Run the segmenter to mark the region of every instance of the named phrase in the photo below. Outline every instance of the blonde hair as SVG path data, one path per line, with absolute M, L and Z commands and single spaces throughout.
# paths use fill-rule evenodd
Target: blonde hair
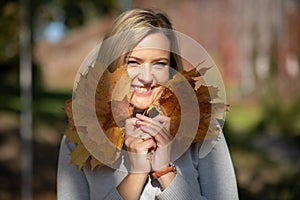
M 108 70 L 113 71 L 118 67 L 124 64 L 126 55 L 144 38 L 150 34 L 159 32 L 164 34 L 169 40 L 170 44 L 170 67 L 180 72 L 183 68 L 181 59 L 179 55 L 179 49 L 177 39 L 175 34 L 171 23 L 167 15 L 161 12 L 156 12 L 152 10 L 146 9 L 135 9 L 124 12 L 120 15 L 114 22 L 109 30 L 106 34 L 103 41 L 99 51 L 98 59 L 108 65 Z

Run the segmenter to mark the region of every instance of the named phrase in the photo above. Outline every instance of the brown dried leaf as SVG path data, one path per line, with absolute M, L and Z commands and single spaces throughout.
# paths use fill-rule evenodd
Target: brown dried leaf
M 119 158 L 124 141 L 124 137 L 122 133 L 122 131 L 120 131 L 118 127 L 115 127 L 108 130 L 107 130 L 106 134 L 110 136 L 109 141 L 107 141 L 98 146 L 94 146 L 95 148 L 97 147 L 97 149 L 96 150 L 101 157 L 101 161 L 106 164 L 110 165 L 112 164 Z
M 131 79 L 128 74 L 126 68 L 117 68 L 112 74 L 112 79 L 114 82 L 111 101 L 112 100 L 117 101 L 122 101 L 129 95 L 130 91 Z
M 126 68 L 121 67 L 123 68 L 118 68 L 112 73 L 107 70 L 104 71 L 99 81 L 97 86 L 96 97 L 96 103 L 97 101 L 100 103 L 106 102 L 110 102 L 114 96 L 114 100 L 117 100 L 122 101 L 127 94 L 129 93 L 131 80 L 128 75 Z
M 192 88 L 193 88 L 199 103 L 200 118 L 198 128 L 198 130 L 193 142 L 197 142 L 205 138 L 209 133 L 209 137 L 215 137 L 219 133 L 218 122 L 214 119 L 222 119 L 223 114 L 227 111 L 228 106 L 224 104 L 220 103 L 213 103 L 212 101 L 218 97 L 218 88 L 211 86 L 207 86 L 200 84 L 196 89 L 196 83 L 206 72 L 209 68 L 202 68 L 198 71 L 195 67 L 193 70 L 180 72 L 180 74 L 175 75 L 173 79 L 166 85 L 174 91 L 181 92 L 187 92 L 183 83 L 183 81 L 188 81 Z M 174 110 L 176 112 L 171 115 L 168 113 L 171 117 L 171 127 L 173 119 L 177 124 L 177 128 L 179 127 L 180 117 L 180 109 L 175 109 L 178 103 L 178 102 L 166 100 L 166 104 L 163 100 L 161 103 L 165 103 L 164 108 L 170 112 Z M 171 132 L 172 136 L 174 133 L 172 130 Z M 172 97 L 170 100 L 173 100 Z
M 91 164 L 91 168 L 92 172 L 96 167 L 100 166 L 98 167 L 101 167 L 105 165 L 99 161 L 92 156 L 91 155 L 90 166 Z
M 197 72 L 198 70 L 201 76 L 202 76 L 206 75 L 204 74 L 212 67 L 200 67 L 202 68 L 197 68 Z
M 112 127 L 117 125 L 117 126 L 121 127 L 125 127 L 125 120 L 129 118 L 132 114 L 132 109 L 126 97 L 121 101 L 112 100 L 110 106 L 111 104 L 111 110 L 114 121 L 114 123 L 110 122 L 110 125 L 106 125 L 106 127 Z M 109 123 L 108 121 L 107 123 Z
M 181 112 L 180 105 L 176 96 L 170 89 L 166 88 L 165 87 L 163 93 L 159 101 L 159 105 L 164 109 L 162 109 L 165 115 L 169 117 L 170 117 L 171 122 L 170 127 L 170 132 L 172 136 L 175 136 L 178 130 L 180 124 L 181 118 Z
M 116 123 L 112 116 L 112 112 L 116 112 L 111 110 L 111 101 L 113 100 L 114 103 L 119 101 L 123 106 L 127 103 L 129 105 L 126 101 L 126 95 L 128 95 L 130 90 L 130 79 L 128 76 L 126 68 L 117 68 L 112 74 L 107 70 L 105 70 L 97 86 L 97 89 L 95 97 L 95 108 L 96 112 L 99 122 L 105 130 L 116 125 Z M 115 117 L 118 115 L 113 115 Z
M 170 89 L 166 88 L 164 88 L 163 93 L 158 103 L 164 108 L 164 111 L 165 115 L 170 116 L 175 108 L 177 107 L 175 106 L 180 104 L 179 103 L 176 96 Z
M 81 141 L 76 131 L 75 127 L 70 127 L 66 130 L 65 135 L 67 136 L 68 142 L 73 142 L 77 144 L 81 143 Z
M 201 76 L 201 75 L 197 69 L 195 68 L 191 69 L 193 70 L 187 71 L 185 71 L 179 72 L 188 80 L 192 78 L 194 78 L 200 76 Z
M 119 68 L 112 73 L 107 70 L 104 70 L 101 76 L 101 70 L 106 68 L 100 63 L 96 63 L 95 67 L 90 68 L 87 74 L 81 76 L 76 88 L 75 99 L 66 101 L 65 106 L 65 111 L 69 119 L 70 128 L 65 132 L 69 142 L 75 142 L 77 145 L 75 149 L 71 154 L 71 163 L 77 165 L 80 169 L 89 159 L 90 161 L 91 170 L 98 166 L 102 166 L 104 165 L 91 155 L 91 154 L 82 143 L 77 132 L 85 133 L 87 134 L 88 125 L 90 118 L 89 113 L 95 111 L 99 122 L 102 127 L 105 127 L 104 132 L 111 143 L 107 142 L 99 147 L 93 147 L 97 144 L 90 140 L 88 146 L 92 149 L 101 154 L 103 153 L 105 162 L 109 163 L 114 161 L 118 158 L 124 142 L 124 136 L 122 130 L 116 125 L 111 112 L 112 91 L 114 90 L 114 98 L 118 99 L 122 97 L 125 100 L 120 102 L 123 109 L 118 110 L 124 110 L 123 106 L 127 103 L 129 105 L 125 96 L 129 93 L 130 85 L 128 83 L 128 76 L 125 68 Z M 76 132 L 72 110 L 72 102 L 76 107 L 76 120 L 80 120 L 80 126 Z M 87 98 L 95 96 L 95 99 Z M 110 144 L 112 143 L 116 146 Z M 99 77 L 101 77 L 99 81 Z
M 106 134 L 108 138 L 112 143 L 116 145 L 116 147 L 120 150 L 122 148 L 124 140 L 124 134 L 121 128 L 117 127 L 111 127 L 113 128 L 109 128 L 106 132 Z
M 66 101 L 64 105 L 64 110 L 67 115 L 69 124 L 71 125 L 69 126 L 74 126 L 74 122 L 72 110 L 72 99 L 70 99 Z
M 72 153 L 71 151 L 71 164 L 79 165 L 78 166 L 78 168 L 81 169 L 85 163 L 86 163 L 90 156 L 90 154 L 82 143 L 78 143 L 76 147 Z
M 196 95 L 198 100 L 198 102 L 210 102 L 215 99 L 218 98 L 217 92 L 218 94 L 218 88 L 212 87 L 213 86 L 208 87 L 208 86 L 201 85 L 196 91 Z

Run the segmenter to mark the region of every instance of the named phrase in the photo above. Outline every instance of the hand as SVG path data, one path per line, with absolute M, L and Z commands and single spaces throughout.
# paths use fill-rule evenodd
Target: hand
M 137 119 L 135 118 L 130 118 L 126 120 L 125 125 L 125 145 L 128 151 L 131 164 L 131 172 L 143 172 L 148 174 L 150 172 L 151 168 L 150 162 L 147 158 L 147 154 L 149 149 L 152 148 L 156 148 L 156 143 L 152 137 L 142 131 L 140 127 L 137 127 Z
M 151 166 L 153 171 L 155 171 L 168 167 L 170 161 L 171 145 L 171 144 L 173 137 L 170 133 L 170 118 L 162 115 L 159 115 L 151 119 L 151 118 L 138 114 L 136 116 L 138 120 L 136 123 L 140 126 L 140 128 L 143 132 L 148 134 L 153 137 L 156 143 L 156 149 L 152 156 L 151 161 Z

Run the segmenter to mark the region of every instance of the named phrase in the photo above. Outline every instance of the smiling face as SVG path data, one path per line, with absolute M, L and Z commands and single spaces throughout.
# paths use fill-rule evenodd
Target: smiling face
M 169 41 L 167 37 L 161 33 L 155 33 L 147 36 L 138 44 L 126 58 L 127 66 L 127 70 L 129 75 L 132 80 L 131 85 L 131 90 L 133 91 L 133 95 L 130 103 L 134 106 L 140 109 L 145 109 L 151 105 L 155 101 L 160 98 L 163 88 L 162 86 L 168 81 L 169 77 L 170 49 L 170 45 Z

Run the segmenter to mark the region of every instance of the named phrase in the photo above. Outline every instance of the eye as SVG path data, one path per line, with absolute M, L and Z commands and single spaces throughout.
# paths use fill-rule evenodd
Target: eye
M 131 67 L 136 67 L 140 64 L 135 60 L 128 60 L 127 63 L 128 66 Z
M 157 68 L 163 68 L 169 64 L 166 62 L 156 62 L 156 64 L 155 62 L 153 66 Z

